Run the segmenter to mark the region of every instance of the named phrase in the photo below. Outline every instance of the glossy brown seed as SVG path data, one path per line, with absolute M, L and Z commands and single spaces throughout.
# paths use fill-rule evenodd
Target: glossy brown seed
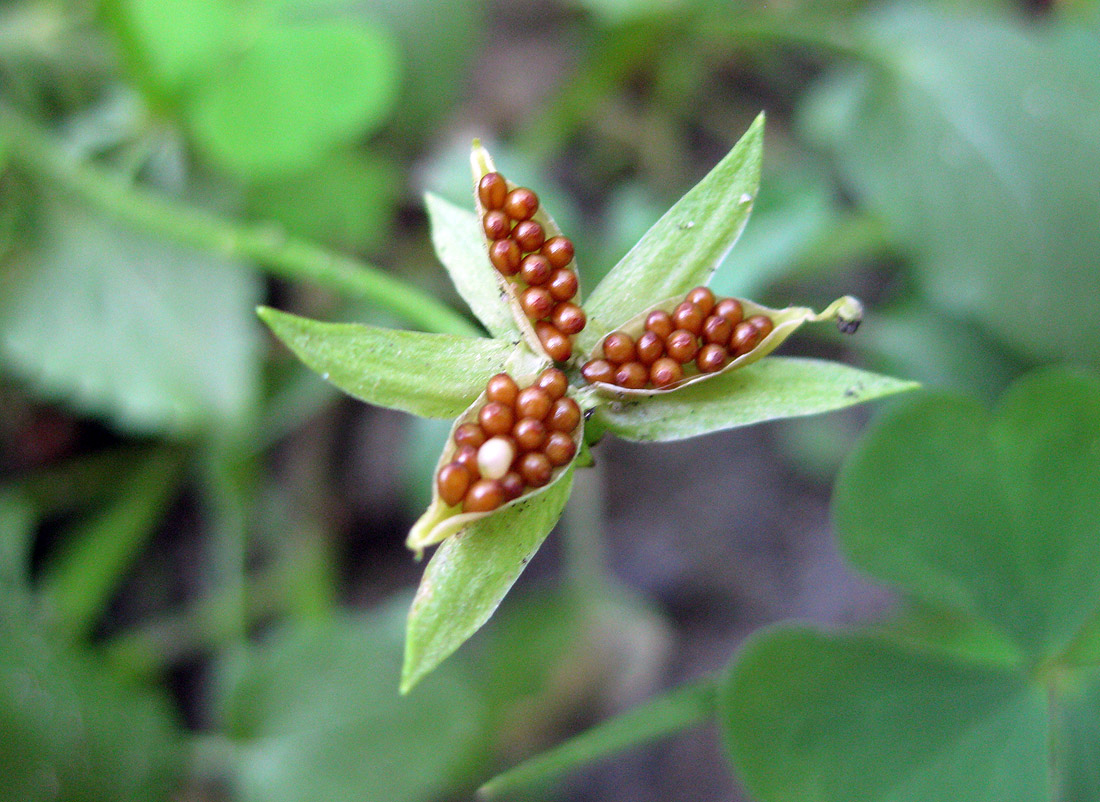
M 479 425 L 475 423 L 466 423 L 458 426 L 455 431 L 453 437 L 454 441 L 457 446 L 469 445 L 476 449 L 484 443 L 487 437 Z M 490 379 L 490 383 L 494 380 Z
M 549 290 L 554 298 L 559 301 L 570 301 L 576 294 L 579 286 L 577 276 L 572 270 L 565 268 L 559 268 L 554 271 L 550 277 L 547 284 Z
M 582 366 L 581 371 L 582 377 L 589 383 L 599 382 L 610 383 L 614 383 L 615 369 L 609 361 L 602 359 L 588 361 Z
M 514 404 L 520 389 L 512 377 L 505 373 L 499 373 L 489 379 L 486 386 L 486 395 L 488 400 L 500 403 L 510 407 Z
M 582 308 L 568 301 L 557 303 L 552 312 L 551 321 L 563 334 L 572 335 L 579 333 L 585 327 L 587 320 L 586 315 Z
M 726 298 L 717 302 L 713 313 L 727 319 L 733 327 L 743 320 L 743 308 L 741 302 L 734 298 Z
M 517 224 L 512 232 L 512 236 L 520 246 L 524 252 L 531 252 L 539 250 L 543 245 L 545 238 L 544 230 L 540 224 L 532 220 L 526 220 Z
M 696 336 L 687 330 L 677 329 L 666 339 L 666 352 L 668 356 L 683 364 L 693 360 L 698 350 L 698 342 Z
M 728 351 L 724 346 L 712 343 L 707 343 L 700 348 L 696 357 L 696 365 L 701 373 L 712 373 L 722 368 L 725 364 L 728 358 Z
M 569 264 L 574 258 L 574 247 L 572 241 L 561 235 L 548 238 L 542 247 L 542 252 L 550 261 L 555 268 L 563 268 Z
M 522 477 L 516 471 L 511 471 L 499 480 L 503 490 L 505 501 L 510 501 L 521 496 L 526 486 Z
M 481 427 L 488 436 L 509 434 L 514 424 L 515 416 L 511 407 L 499 402 L 489 401 L 480 411 L 478 417 Z
M 462 501 L 471 483 L 471 475 L 463 464 L 456 462 L 451 462 L 441 468 L 437 477 L 437 488 L 440 496 L 446 504 L 453 506 Z
M 517 421 L 512 431 L 512 435 L 516 442 L 521 452 L 539 450 L 547 439 L 547 426 L 540 420 L 524 417 Z
M 530 254 L 523 258 L 520 267 L 520 277 L 528 284 L 534 286 L 546 283 L 554 270 L 545 256 L 538 254 Z
M 518 187 L 508 192 L 504 200 L 503 208 L 509 217 L 517 221 L 523 221 L 529 219 L 537 211 L 539 204 L 537 195 L 530 189 L 523 187 Z
M 469 445 L 462 445 L 457 448 L 454 453 L 452 462 L 462 465 L 470 475 L 471 481 L 475 481 L 480 478 L 477 460 L 478 449 Z
M 569 433 L 573 431 L 580 422 L 581 412 L 579 405 L 571 398 L 564 397 L 556 400 L 553 404 L 545 420 L 548 430 Z
M 646 365 L 650 365 L 664 354 L 665 345 L 663 339 L 657 334 L 650 331 L 646 331 L 637 339 L 636 346 L 637 360 Z
M 636 358 L 635 344 L 633 338 L 621 331 L 616 331 L 608 335 L 603 342 L 603 353 L 607 360 L 614 363 L 622 363 L 632 361 Z
M 564 465 L 571 461 L 576 452 L 576 446 L 571 436 L 561 432 L 551 432 L 547 440 L 543 452 L 551 464 L 556 467 Z
M 533 385 L 519 392 L 515 406 L 517 415 L 522 418 L 533 418 L 541 422 L 547 416 L 552 404 L 549 394 L 545 390 Z
M 702 324 L 705 316 L 700 308 L 695 304 L 689 301 L 684 301 L 679 304 L 671 315 L 674 329 L 683 329 L 688 331 L 697 336 L 701 333 Z
M 754 315 L 745 320 L 756 328 L 761 340 L 773 331 L 774 327 L 773 321 L 765 315 Z
M 710 315 L 715 306 L 716 302 L 714 294 L 708 287 L 702 286 L 698 286 L 687 293 L 685 300 L 695 304 L 699 307 L 704 317 Z
M 735 357 L 751 351 L 758 343 L 761 338 L 755 325 L 746 320 L 739 323 L 734 327 L 729 343 L 729 350 Z
M 640 362 L 632 361 L 619 366 L 615 375 L 615 384 L 621 387 L 629 389 L 639 389 L 645 386 L 648 380 L 649 374 L 648 368 Z
M 504 490 L 499 480 L 482 479 L 474 483 L 467 492 L 464 501 L 463 508 L 465 512 L 488 512 L 496 509 L 504 503 Z
M 502 208 L 507 194 L 507 182 L 499 172 L 491 172 L 483 175 L 478 184 L 478 196 L 481 203 L 486 210 L 494 210 Z
M 529 319 L 538 320 L 548 317 L 555 308 L 555 301 L 547 289 L 539 286 L 533 286 L 525 289 L 520 296 L 521 306 Z
M 712 343 L 719 344 L 724 346 L 728 343 L 733 327 L 729 320 L 721 316 L 712 314 L 705 319 L 702 328 L 702 337 L 708 343 Z
M 680 380 L 683 376 L 683 370 L 681 364 L 674 359 L 667 357 L 662 357 L 654 362 L 650 367 L 650 381 L 655 387 L 662 388 L 666 387 Z
M 536 325 L 536 333 L 544 349 L 549 357 L 556 362 L 563 362 L 569 359 L 572 354 L 572 345 L 568 337 L 551 324 L 539 321 Z
M 483 219 L 483 228 L 486 235 L 489 239 L 498 240 L 507 237 L 511 230 L 511 222 L 506 214 L 500 210 L 494 210 L 486 213 Z
M 506 276 L 512 276 L 519 272 L 522 255 L 519 245 L 512 238 L 496 239 L 490 247 L 489 252 L 490 260 L 499 272 Z
M 565 374 L 560 370 L 556 368 L 547 368 L 539 374 L 535 381 L 533 386 L 537 387 L 545 391 L 552 401 L 556 401 L 565 395 L 568 385 L 568 380 Z
M 671 334 L 675 327 L 673 326 L 671 316 L 666 312 L 662 310 L 654 310 L 648 314 L 645 323 L 645 327 L 646 331 L 656 334 L 664 341 Z
M 516 467 L 518 472 L 526 484 L 531 487 L 542 487 L 549 482 L 552 471 L 552 466 L 546 455 L 541 452 L 529 452 L 520 458 Z

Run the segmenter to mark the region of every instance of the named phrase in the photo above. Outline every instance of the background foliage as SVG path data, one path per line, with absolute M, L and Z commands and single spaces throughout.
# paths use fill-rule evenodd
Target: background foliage
M 581 728 L 687 679 L 706 678 L 636 710 L 514 786 L 713 716 L 719 728 L 555 785 L 558 797 L 581 799 L 971 799 L 1097 799 L 1097 384 L 1100 361 L 1100 10 L 1092 3 L 803 1 L 732 6 L 710 0 L 400 3 L 387 0 L 13 0 L 0 6 L 0 796 L 15 799 L 439 800 L 465 798 L 486 779 Z M 486 138 L 503 170 L 535 188 L 574 242 L 590 289 L 633 242 L 722 156 L 762 108 L 769 115 L 760 197 L 743 237 L 713 279 L 715 292 L 817 307 L 851 291 L 871 310 L 855 339 L 808 331 L 785 347 L 923 381 L 930 389 L 876 423 L 840 472 L 833 509 L 840 548 L 854 567 L 891 590 L 876 589 L 845 569 L 829 538 L 826 506 L 834 477 L 865 419 L 859 411 L 641 450 L 611 440 L 594 470 L 580 472 L 559 532 L 488 628 L 409 697 L 396 697 L 403 615 L 419 570 L 400 545 L 423 501 L 446 428 L 344 401 L 268 338 L 254 312 L 258 302 L 315 317 L 453 333 L 477 332 L 432 254 L 423 191 L 469 208 L 468 142 Z M 750 630 L 793 614 L 816 625 L 766 629 L 736 651 Z M 1034 500 L 1023 509 L 999 509 L 993 487 Z M 880 622 L 860 631 L 822 631 L 854 620 Z M 872 689 L 881 706 L 856 705 Z

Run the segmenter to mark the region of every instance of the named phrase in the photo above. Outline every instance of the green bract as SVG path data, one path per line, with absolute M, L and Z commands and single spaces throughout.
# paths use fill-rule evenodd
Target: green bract
M 591 351 L 614 326 L 706 282 L 744 227 L 759 183 L 763 122 L 760 116 L 733 150 L 656 224 L 595 289 L 585 307 L 590 325 L 574 338 L 574 357 L 562 366 L 570 380 L 569 392 L 593 423 L 582 420 L 573 434 L 578 456 L 554 472 L 551 482 L 487 513 L 468 513 L 444 503 L 434 491 L 431 505 L 409 534 L 408 546 L 418 552 L 441 541 L 429 563 L 409 615 L 401 688 L 406 692 L 485 623 L 557 521 L 568 498 L 576 469 L 588 463 L 587 448 L 605 430 L 638 440 L 688 437 L 761 421 L 830 410 L 911 388 L 915 385 L 824 361 L 762 358 L 804 321 L 822 319 L 859 320 L 859 302 L 845 297 L 820 314 L 798 307 L 773 312 L 746 300 L 745 309 L 769 311 L 777 328 L 756 350 L 705 381 L 688 380 L 675 389 L 628 399 L 586 384 L 578 371 L 579 355 Z M 482 405 L 486 381 L 497 372 L 507 372 L 523 386 L 551 363 L 516 299 L 515 288 L 491 264 L 479 217 L 434 196 L 427 196 L 433 244 L 458 291 L 491 336 L 483 338 L 396 331 L 363 325 L 322 323 L 263 308 L 260 316 L 306 363 L 338 387 L 367 402 L 425 416 L 457 418 L 455 425 L 474 418 Z M 487 152 L 475 143 L 472 159 L 475 181 L 494 168 Z M 550 237 L 561 232 L 542 208 L 534 216 Z M 439 464 L 448 462 L 454 440 L 446 448 Z

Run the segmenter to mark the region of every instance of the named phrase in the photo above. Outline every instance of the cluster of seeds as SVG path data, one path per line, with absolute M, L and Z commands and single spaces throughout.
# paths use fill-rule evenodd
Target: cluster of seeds
M 460 424 L 453 434 L 455 449 L 452 461 L 443 466 L 437 474 L 437 487 L 441 498 L 450 506 L 461 504 L 464 512 L 488 512 L 520 496 L 526 489 L 542 487 L 550 481 L 553 470 L 570 462 L 576 453 L 574 433 L 581 420 L 581 410 L 574 400 L 566 396 L 567 378 L 559 369 L 547 368 L 528 387 L 521 389 L 508 374 L 500 373 L 490 378 L 486 388 L 486 402 L 478 412 L 477 421 Z
M 580 306 L 572 302 L 578 290 L 578 277 L 568 266 L 574 258 L 574 244 L 564 236 L 547 237 L 542 225 L 532 218 L 540 207 L 537 195 L 528 188 L 520 187 L 509 190 L 505 178 L 498 172 L 489 172 L 479 180 L 477 192 L 484 213 L 482 219 L 484 233 L 490 241 L 489 254 L 491 262 L 500 273 L 520 284 L 519 300 L 526 316 L 533 322 L 536 333 L 548 355 L 557 362 L 568 360 L 572 353 L 571 336 L 581 331 L 586 323 L 586 314 Z
M 774 328 L 773 320 L 763 315 L 755 315 L 745 318 L 742 304 L 735 298 L 717 299 L 709 288 L 701 286 L 690 291 L 672 313 L 661 310 L 651 311 L 645 321 L 645 331 L 636 340 L 624 332 L 616 331 L 604 338 L 602 345 L 603 357 L 589 361 L 581 368 L 582 375 L 589 382 L 602 382 L 630 389 L 669 387 L 693 372 L 712 373 L 724 367 L 729 361 L 754 349 Z

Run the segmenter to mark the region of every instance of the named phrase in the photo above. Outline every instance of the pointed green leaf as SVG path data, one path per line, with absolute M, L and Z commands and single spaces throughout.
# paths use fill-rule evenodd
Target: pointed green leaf
M 939 656 L 917 653 L 873 637 L 822 634 L 806 628 L 786 627 L 753 635 L 733 667 L 719 697 L 719 715 L 732 759 L 753 798 L 765 802 L 808 800 L 815 802 L 928 802 L 935 799 L 956 802 L 1032 802 L 1049 798 L 1047 691 L 1022 674 L 991 667 L 968 665 Z
M 487 621 L 558 520 L 571 490 L 574 469 L 570 468 L 543 492 L 470 523 L 440 546 L 428 564 L 409 613 L 401 691 L 406 692 L 454 651 Z
M 826 412 L 915 388 L 917 384 L 856 369 L 840 363 L 812 359 L 769 357 L 744 368 L 720 375 L 673 392 L 613 402 L 597 408 L 593 416 L 596 424 L 624 439 L 642 441 L 661 441 L 682 439 L 720 430 L 771 420 Z
M 948 396 L 923 396 L 901 406 L 872 429 L 841 472 L 834 497 L 834 517 L 842 545 L 859 567 L 924 601 L 985 619 L 1007 634 L 1035 660 L 1055 656 L 1073 641 L 1100 605 L 1100 493 L 1100 379 L 1090 374 L 1054 370 L 1035 373 L 1013 384 L 992 416 L 973 403 Z
M 661 299 L 682 295 L 695 286 L 706 284 L 714 270 L 736 241 L 747 221 L 758 189 L 762 156 L 764 117 L 761 113 L 727 156 L 669 210 L 617 264 L 594 291 L 585 305 L 590 325 L 576 338 L 580 351 L 587 352 L 607 333 Z
M 500 285 L 499 274 L 489 261 L 482 232 L 475 213 L 459 207 L 432 193 L 426 193 L 425 199 L 431 225 L 431 235 L 436 254 L 448 272 L 457 290 L 473 312 L 493 336 L 518 341 L 521 336 L 514 319 L 512 310 Z
M 396 409 L 425 417 L 447 418 L 457 416 L 482 392 L 489 377 L 503 370 L 514 349 L 512 343 L 496 340 L 388 329 L 360 324 L 343 324 L 319 322 L 265 307 L 258 310 L 259 316 L 286 345 L 308 366 L 340 389 L 370 404 Z

